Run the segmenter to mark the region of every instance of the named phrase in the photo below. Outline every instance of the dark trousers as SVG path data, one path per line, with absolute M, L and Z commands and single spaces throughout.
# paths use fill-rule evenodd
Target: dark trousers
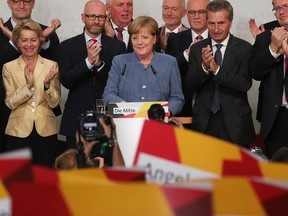
M 211 112 L 210 111 L 210 116 L 207 128 L 205 132 L 205 134 L 218 138 L 224 140 L 231 142 L 233 142 L 226 127 L 223 115 L 222 110 L 221 110 L 216 113 L 215 114 Z
M 288 147 L 288 111 L 285 107 L 281 107 L 279 110 L 278 114 L 275 121 L 270 133 L 269 133 L 268 137 L 264 140 L 266 153 L 268 157 L 268 158 L 272 159 L 271 158 L 276 151 L 282 147 Z
M 57 134 L 46 137 L 43 137 L 39 135 L 34 127 L 31 133 L 28 137 L 24 138 L 21 138 L 13 136 L 7 135 L 5 136 L 6 150 L 8 151 L 15 150 L 23 148 L 30 148 L 32 152 L 32 162 L 35 164 L 44 166 L 49 167 L 54 167 L 54 163 L 57 149 Z
M 76 139 L 74 135 L 74 137 L 66 136 L 66 149 L 75 148 L 76 148 Z

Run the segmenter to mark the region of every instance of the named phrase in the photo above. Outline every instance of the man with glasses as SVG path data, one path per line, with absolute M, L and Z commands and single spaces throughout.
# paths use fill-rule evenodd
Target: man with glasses
M 128 52 L 133 52 L 133 50 L 132 45 L 130 40 L 130 36 L 128 32 L 128 24 L 132 21 L 133 13 L 133 0 L 106 0 L 107 14 L 107 19 L 105 25 L 105 34 L 111 37 L 114 37 L 121 41 L 125 42 L 126 46 Z
M 0 71 L 2 71 L 2 68 L 5 63 L 13 60 L 19 57 L 20 53 L 15 46 L 11 40 L 12 36 L 12 31 L 14 27 L 24 19 L 30 19 L 35 4 L 35 0 L 8 0 L 7 3 L 11 11 L 11 18 L 4 23 L 2 18 L 0 18 Z M 39 54 L 43 57 L 52 60 L 57 61 L 57 54 L 59 46 L 59 39 L 55 31 L 62 25 L 58 19 L 52 19 L 50 27 L 40 24 L 47 42 L 43 45 Z M 5 91 L 1 80 L 0 85 L 0 143 L 0 152 L 4 150 L 4 134 L 10 112 L 10 111 L 6 106 L 4 102 L 5 96 Z M 55 115 L 61 114 L 60 105 L 54 111 Z
M 166 51 L 167 41 L 170 34 L 171 33 L 176 33 L 187 30 L 187 29 L 182 23 L 182 19 L 185 15 L 185 0 L 163 0 L 162 7 L 162 18 L 165 24 L 161 27 L 159 29 L 160 34 L 159 38 L 159 42 L 156 45 L 155 50 L 164 52 Z
M 188 68 L 188 64 L 190 48 L 191 45 L 199 41 L 208 37 L 207 23 L 206 18 L 206 7 L 210 0 L 188 0 L 186 10 L 188 20 L 190 27 L 189 31 L 184 31 L 177 34 L 174 34 L 169 37 L 166 50 L 166 53 L 176 57 L 180 71 L 181 75 L 182 83 L 182 89 L 185 99 L 185 103 L 182 109 L 182 112 L 177 116 L 191 117 L 192 113 L 192 100 L 193 92 L 188 91 L 186 84 L 186 76 Z M 188 127 L 190 125 L 184 125 Z
M 104 34 L 103 33 L 106 17 L 106 6 L 99 0 L 90 0 L 85 5 L 83 14 L 81 14 L 81 19 L 85 26 L 84 32 L 67 40 L 62 42 L 60 46 L 60 61 L 59 65 L 60 69 L 60 80 L 63 86 L 69 90 L 69 91 L 62 118 L 60 129 L 60 134 L 65 135 L 68 147 L 75 148 L 75 135 L 77 123 L 77 117 L 89 110 L 96 109 L 96 99 L 101 99 L 108 77 L 113 57 L 126 52 L 125 43 Z
M 286 71 L 288 62 L 288 49 L 287 41 L 288 35 L 287 31 L 288 25 L 288 0 L 273 0 L 272 3 L 274 13 L 277 20 L 280 25 L 272 30 L 268 30 L 257 36 L 254 44 L 249 66 L 252 72 L 252 77 L 257 80 L 261 81 L 262 89 L 262 101 L 259 106 L 262 112 L 261 119 L 261 135 L 264 140 L 266 154 L 270 159 L 276 151 L 282 147 L 288 147 L 288 135 L 287 131 L 288 119 L 288 76 Z

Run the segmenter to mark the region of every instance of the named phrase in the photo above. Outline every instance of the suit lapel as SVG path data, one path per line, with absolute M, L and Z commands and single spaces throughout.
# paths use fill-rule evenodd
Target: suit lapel
M 107 59 L 107 55 L 110 53 L 106 52 L 110 49 L 109 48 L 107 45 L 107 37 L 109 37 L 104 34 L 102 34 L 101 39 L 102 49 L 100 53 L 100 59 Z
M 11 23 L 11 18 L 9 18 L 9 20 L 3 25 L 6 26 L 11 32 L 13 30 L 12 21 Z
M 34 82 L 36 82 L 38 78 L 42 77 L 42 76 L 46 77 L 46 73 L 48 73 L 44 70 L 46 70 L 46 67 L 44 67 L 44 63 L 42 58 L 39 54 L 38 57 L 34 71 L 34 76 L 33 74 L 34 80 Z

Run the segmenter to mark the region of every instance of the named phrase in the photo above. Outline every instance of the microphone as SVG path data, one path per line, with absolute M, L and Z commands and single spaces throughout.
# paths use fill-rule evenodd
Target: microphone
M 126 71 L 126 64 L 125 64 L 122 70 L 121 74 L 123 77 Z
M 121 72 L 121 76 L 119 78 L 119 82 L 118 86 L 119 87 L 121 83 L 123 78 L 126 71 L 126 69 L 127 65 L 125 63 L 124 65 Z M 118 92 L 117 95 L 119 95 L 119 88 L 118 88 Z
M 155 76 L 157 80 L 158 85 L 160 90 L 161 96 L 161 100 L 164 101 L 165 101 L 164 97 L 165 99 L 164 95 L 163 91 L 162 91 L 160 83 L 158 78 L 157 73 L 152 64 L 151 63 L 151 67 L 152 71 Z
M 151 68 L 154 75 L 156 76 L 157 73 L 156 72 L 153 66 L 151 64 Z

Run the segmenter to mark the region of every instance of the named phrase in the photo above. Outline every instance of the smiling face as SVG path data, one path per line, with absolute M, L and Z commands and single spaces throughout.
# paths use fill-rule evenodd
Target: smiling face
M 131 35 L 131 40 L 133 48 L 140 60 L 147 59 L 148 59 L 153 56 L 153 49 L 154 45 L 156 42 L 156 36 L 151 34 L 148 28 L 146 27 L 142 27 L 139 32 Z
M 115 24 L 119 27 L 125 27 L 131 22 L 133 14 L 133 0 L 111 0 L 110 3 L 107 4 L 107 9 L 111 16 L 111 18 Z
M 95 38 L 96 37 L 103 31 L 105 23 L 105 20 L 99 19 L 99 16 L 104 17 L 106 17 L 106 7 L 102 2 L 98 1 L 90 1 L 85 5 L 84 12 L 81 16 L 82 17 L 82 21 L 85 25 L 85 31 L 91 38 Z
M 274 14 L 278 21 L 280 25 L 285 27 L 286 29 L 288 26 L 288 0 L 273 0 L 272 3 L 274 11 Z
M 12 13 L 12 17 L 13 21 L 17 23 L 21 20 L 26 19 L 31 17 L 32 11 L 34 7 L 35 3 L 35 1 L 34 0 L 28 1 L 21 1 L 17 2 L 12 0 L 8 0 L 7 3 L 9 7 L 10 8 Z
M 182 19 L 185 15 L 185 5 L 183 4 L 183 0 L 163 0 L 162 9 L 162 18 L 164 21 L 167 28 L 172 31 L 180 25 L 182 21 Z
M 38 55 L 38 53 L 40 46 L 40 40 L 35 31 L 23 29 L 20 33 L 19 40 L 18 38 L 17 46 L 21 52 L 23 57 L 34 57 Z
M 198 34 L 202 34 L 207 28 L 206 11 L 206 7 L 208 3 L 208 1 L 206 0 L 189 0 L 187 4 L 187 16 L 190 27 Z
M 210 36 L 210 37 L 218 43 L 220 43 L 226 39 L 229 33 L 230 29 L 232 25 L 232 21 L 230 21 L 228 17 L 229 15 L 227 11 L 223 9 L 215 12 L 210 11 L 209 10 L 207 20 L 208 24 L 208 28 Z

